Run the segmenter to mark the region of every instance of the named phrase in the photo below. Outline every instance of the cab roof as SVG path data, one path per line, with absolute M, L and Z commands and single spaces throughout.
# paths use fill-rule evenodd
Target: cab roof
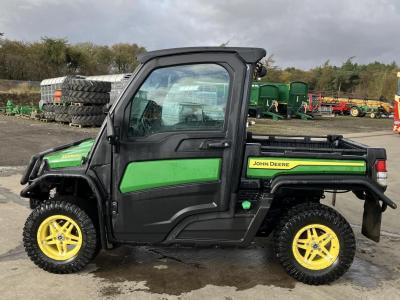
M 239 55 L 244 62 L 249 63 L 255 63 L 257 62 L 266 55 L 266 51 L 262 48 L 240 47 L 186 47 L 182 48 L 175 48 L 159 50 L 147 52 L 139 55 L 138 57 L 138 61 L 143 64 L 154 58 L 163 57 L 182 54 L 210 53 L 216 52 L 221 53 L 235 53 Z

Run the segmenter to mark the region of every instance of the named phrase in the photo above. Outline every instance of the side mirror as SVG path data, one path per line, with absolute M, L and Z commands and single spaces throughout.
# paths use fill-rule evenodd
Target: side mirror
M 106 137 L 108 141 L 111 145 L 115 145 L 117 142 L 117 137 L 115 131 L 115 130 L 112 119 L 110 113 L 107 113 L 106 120 Z
M 256 70 L 256 77 L 259 78 L 263 77 L 267 74 L 267 70 L 265 66 L 261 65 L 257 65 Z

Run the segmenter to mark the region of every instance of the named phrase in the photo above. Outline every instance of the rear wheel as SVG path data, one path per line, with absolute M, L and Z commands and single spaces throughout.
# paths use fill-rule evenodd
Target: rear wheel
M 93 222 L 85 212 L 77 206 L 68 202 L 56 201 L 51 202 L 45 202 L 32 211 L 26 222 L 23 232 L 23 239 L 25 250 L 32 261 L 41 268 L 52 273 L 71 273 L 76 272 L 84 268 L 95 255 L 97 244 L 97 240 L 96 231 Z
M 359 117 L 361 115 L 361 111 L 359 107 L 355 106 L 353 108 L 352 106 L 350 112 L 351 116 L 355 117 Z
M 276 254 L 280 262 L 288 274 L 294 278 L 304 283 L 316 285 L 329 283 L 335 280 L 344 274 L 350 267 L 354 258 L 355 252 L 355 240 L 353 231 L 347 221 L 338 213 L 334 210 L 321 204 L 315 203 L 308 203 L 293 207 L 283 219 L 275 232 L 275 248 Z

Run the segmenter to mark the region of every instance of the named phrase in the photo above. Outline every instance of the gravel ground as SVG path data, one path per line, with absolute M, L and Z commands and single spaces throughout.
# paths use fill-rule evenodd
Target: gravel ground
M 32 155 L 41 151 L 60 145 L 84 138 L 96 136 L 98 128 L 85 128 L 81 129 L 55 123 L 47 123 L 34 120 L 20 118 L 7 116 L 0 114 L 0 139 L 1 143 L 0 150 L 0 166 L 4 165 L 11 166 L 19 166 L 27 164 Z

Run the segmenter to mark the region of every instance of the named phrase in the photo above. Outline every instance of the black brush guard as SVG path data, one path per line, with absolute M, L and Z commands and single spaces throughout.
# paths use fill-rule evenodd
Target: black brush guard
M 83 142 L 88 140 L 91 138 L 86 138 L 74 142 L 49 149 L 34 155 L 31 158 L 24 174 L 21 179 L 20 183 L 23 185 L 36 178 L 37 176 L 43 161 L 43 157 L 51 153 L 63 150 L 70 147 L 78 145 Z

